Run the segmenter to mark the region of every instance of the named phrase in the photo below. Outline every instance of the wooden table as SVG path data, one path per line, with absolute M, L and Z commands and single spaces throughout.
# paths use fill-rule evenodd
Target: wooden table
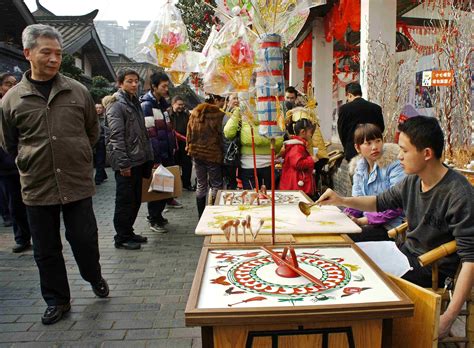
M 276 190 L 275 192 L 277 205 L 284 204 L 290 204 L 297 205 L 300 201 L 307 203 L 313 203 L 310 197 L 306 195 L 303 191 L 299 190 Z M 251 194 L 256 191 L 230 190 L 218 190 L 214 204 L 215 205 L 241 205 L 242 201 L 241 196 L 243 192 L 247 192 L 247 197 L 246 202 Z M 258 202 L 262 205 L 270 205 L 271 203 L 270 199 L 266 198 L 261 198 Z M 227 195 L 231 195 L 232 200 L 228 199 L 226 202 L 225 198 Z M 271 199 L 271 191 L 268 191 L 267 196 Z M 257 201 L 254 201 L 253 205 L 257 205 Z
M 297 245 L 295 248 L 300 266 L 323 281 L 325 288 L 314 287 L 303 278 L 282 278 L 274 273 L 275 265 L 267 254 L 255 246 L 233 246 L 227 247 L 207 246 L 203 248 L 185 312 L 186 326 L 202 326 L 203 347 L 211 348 L 242 347 L 391 347 L 392 341 L 391 329 L 393 318 L 408 317 L 413 314 L 413 303 L 372 261 L 365 256 L 355 244 L 346 242 L 311 245 Z

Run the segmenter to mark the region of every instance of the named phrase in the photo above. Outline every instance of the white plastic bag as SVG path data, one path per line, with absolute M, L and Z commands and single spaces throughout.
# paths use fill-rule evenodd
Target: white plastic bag
M 153 175 L 148 192 L 174 192 L 174 182 L 175 178 L 173 174 L 165 167 L 163 165 L 159 165 L 159 167 L 154 171 Z

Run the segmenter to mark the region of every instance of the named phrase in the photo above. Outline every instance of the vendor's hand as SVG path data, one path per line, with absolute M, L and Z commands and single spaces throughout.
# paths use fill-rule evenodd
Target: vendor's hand
M 156 163 L 153 165 L 153 169 L 155 169 L 159 167 L 161 165 Z
M 131 167 L 123 169 L 120 169 L 120 172 L 121 176 L 128 177 L 132 176 L 131 175 Z
M 358 218 L 351 216 L 350 215 L 351 220 L 357 224 L 357 225 L 362 226 L 367 225 L 368 223 L 368 218 L 366 217 L 362 217 Z
M 321 205 L 335 205 L 333 206 L 343 205 L 342 202 L 343 202 L 343 198 L 337 194 L 337 193 L 330 189 L 327 189 L 320 197 L 315 203 Z
M 313 160 L 315 163 L 319 161 L 319 159 L 316 155 L 312 155 L 314 156 L 311 156 Z
M 449 315 L 450 314 L 445 312 L 440 316 L 439 327 L 438 333 L 440 338 L 446 337 L 449 333 L 452 325 L 456 317 L 453 317 Z

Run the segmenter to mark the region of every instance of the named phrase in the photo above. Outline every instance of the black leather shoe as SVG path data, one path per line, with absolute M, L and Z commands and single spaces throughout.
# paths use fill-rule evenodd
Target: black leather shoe
M 93 291 L 96 296 L 103 298 L 107 297 L 109 294 L 109 287 L 105 279 L 101 278 L 101 279 L 98 283 L 94 284 L 91 284 L 92 288 Z
M 71 307 L 69 303 L 64 305 L 48 306 L 41 319 L 41 320 L 44 325 L 48 325 L 53 324 L 57 322 L 62 318 L 64 314 L 70 311 Z
M 147 243 L 147 237 L 141 236 L 142 235 L 137 235 L 135 234 L 130 240 L 130 241 L 138 243 Z
M 126 242 L 115 242 L 115 248 L 119 249 L 132 250 L 137 250 L 141 248 L 141 244 L 133 241 L 128 241 Z
M 29 242 L 22 244 L 17 244 L 12 248 L 12 252 L 15 253 L 20 253 L 27 250 L 31 248 L 31 243 Z

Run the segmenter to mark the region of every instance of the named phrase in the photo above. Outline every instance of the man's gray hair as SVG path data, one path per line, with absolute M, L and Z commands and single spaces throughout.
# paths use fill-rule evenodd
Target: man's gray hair
M 63 45 L 63 41 L 62 36 L 59 31 L 55 28 L 47 25 L 41 24 L 34 24 L 26 27 L 23 31 L 22 36 L 22 40 L 23 48 L 26 49 L 26 48 L 31 49 L 37 45 L 37 41 L 38 37 L 46 37 L 52 39 L 56 39 L 59 43 L 62 49 Z

